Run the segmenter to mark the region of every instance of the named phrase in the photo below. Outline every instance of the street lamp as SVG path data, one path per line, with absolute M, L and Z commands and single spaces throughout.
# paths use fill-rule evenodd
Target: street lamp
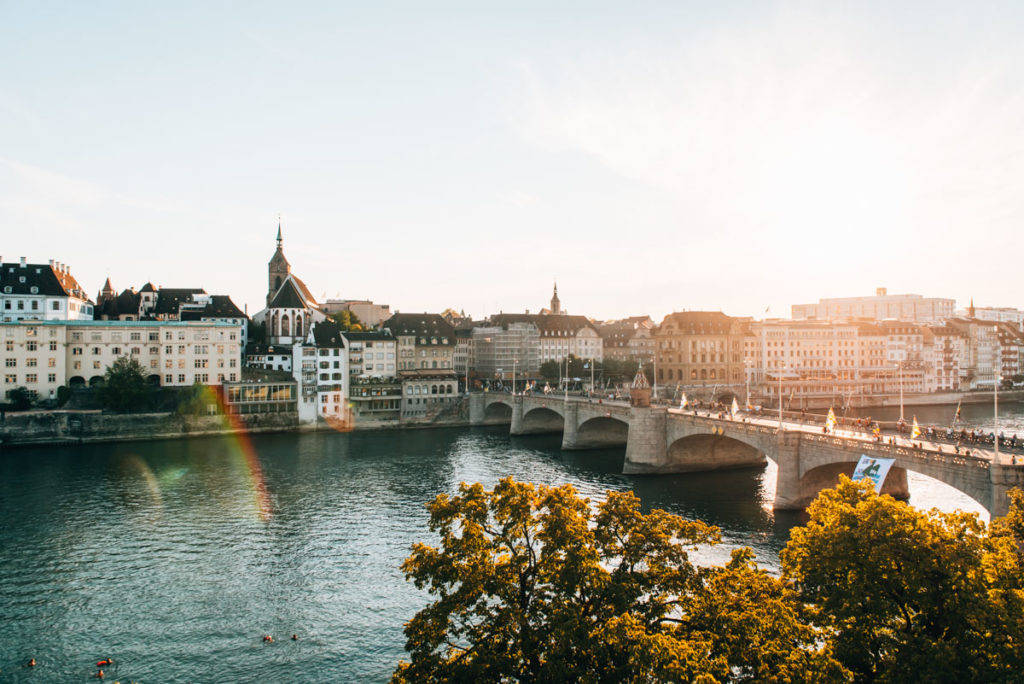
M 746 404 L 749 409 L 750 406 L 750 392 L 749 388 L 750 380 L 750 363 L 749 359 L 744 361 L 745 373 L 746 395 Z
M 897 364 L 899 383 L 900 405 L 900 422 L 904 422 L 903 386 L 902 375 L 902 361 L 897 361 L 896 366 Z
M 512 396 L 515 396 L 516 392 L 516 373 L 517 359 L 514 358 L 513 361 L 512 384 Z

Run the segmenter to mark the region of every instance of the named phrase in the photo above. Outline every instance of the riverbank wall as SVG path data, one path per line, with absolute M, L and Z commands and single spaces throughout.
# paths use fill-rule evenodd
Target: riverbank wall
M 232 415 L 229 421 L 225 415 L 195 416 L 184 416 L 173 413 L 116 414 L 99 411 L 28 411 L 15 413 L 6 413 L 0 421 L 0 447 L 32 446 L 97 442 L 139 441 L 245 433 L 294 431 L 300 428 L 296 413 Z
M 350 427 L 341 427 L 322 421 L 305 424 L 300 423 L 296 412 L 264 414 L 184 416 L 173 413 L 151 413 L 119 414 L 93 410 L 71 410 L 8 412 L 0 419 L 0 447 L 37 446 L 98 442 L 141 441 L 244 433 L 330 431 L 364 431 L 421 428 L 462 427 L 470 426 L 468 400 L 463 399 L 416 415 L 388 420 L 357 419 Z

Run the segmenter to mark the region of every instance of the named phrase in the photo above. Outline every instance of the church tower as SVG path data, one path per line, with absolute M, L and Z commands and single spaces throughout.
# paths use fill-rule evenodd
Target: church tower
M 268 264 L 268 291 L 266 300 L 268 307 L 274 296 L 290 272 L 290 265 L 283 253 L 281 227 L 279 218 L 279 223 L 276 241 L 277 245 L 276 250 Z
M 555 282 L 554 285 L 553 297 L 552 297 L 550 305 L 550 312 L 553 316 L 561 313 L 560 305 L 560 301 L 558 297 L 557 290 L 557 282 Z

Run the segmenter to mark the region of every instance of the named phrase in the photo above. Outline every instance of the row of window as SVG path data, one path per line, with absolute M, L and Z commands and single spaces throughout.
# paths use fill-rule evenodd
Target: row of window
M 4 381 L 5 385 L 18 385 L 18 378 L 17 374 L 5 374 Z M 29 373 L 24 376 L 24 384 L 29 385 L 38 383 L 38 375 L 35 373 Z M 55 373 L 47 374 L 47 381 L 45 382 L 52 384 L 57 382 Z

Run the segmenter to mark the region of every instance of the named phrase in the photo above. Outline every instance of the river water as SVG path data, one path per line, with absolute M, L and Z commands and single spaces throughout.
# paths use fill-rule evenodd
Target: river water
M 0 681 L 62 682 L 90 680 L 100 658 L 114 657 L 106 681 L 169 682 L 384 682 L 404 652 L 402 626 L 428 599 L 403 578 L 399 566 L 415 540 L 430 540 L 424 503 L 440 492 L 453 492 L 461 481 L 493 484 L 503 476 L 549 484 L 572 483 L 581 493 L 599 500 L 607 490 L 634 490 L 647 508 L 656 507 L 721 526 L 725 543 L 700 555 L 703 561 L 720 562 L 737 546 L 752 546 L 763 564 L 777 569 L 777 556 L 799 514 L 771 512 L 775 473 L 771 463 L 767 469 L 670 476 L 621 476 L 624 449 L 561 453 L 559 436 L 508 437 L 506 427 L 353 433 L 288 434 L 0 451 Z M 980 510 L 971 500 L 944 485 L 911 473 L 911 504 Z M 1024 411 L 1020 406 L 1005 408 L 1005 423 L 1024 433 Z M 965 419 L 980 425 L 987 420 L 981 407 L 964 408 Z M 35 669 L 24 667 L 29 657 L 38 660 Z M 273 634 L 274 643 L 263 644 L 263 634 Z

